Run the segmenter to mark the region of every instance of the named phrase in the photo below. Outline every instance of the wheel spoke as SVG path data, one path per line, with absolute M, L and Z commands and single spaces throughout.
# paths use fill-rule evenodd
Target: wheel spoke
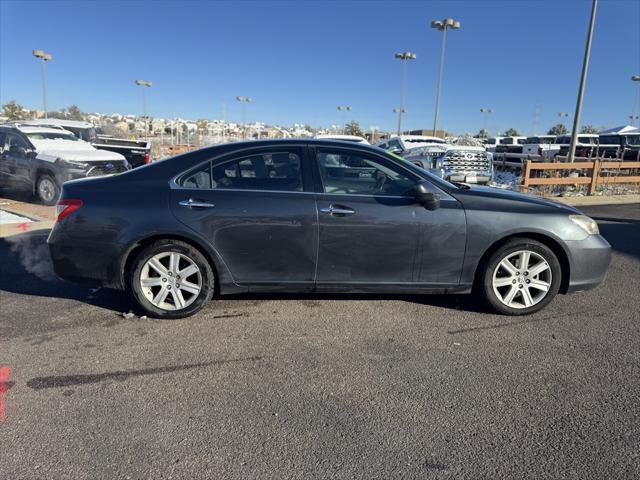
M 167 269 L 155 258 L 153 258 L 148 261 L 149 266 L 151 266 L 157 272 L 162 275 L 166 275 L 167 273 Z
M 523 271 L 527 269 L 529 264 L 530 258 L 530 252 L 526 251 L 522 251 L 519 256 L 520 262 L 520 270 Z
M 200 287 L 192 282 L 188 282 L 182 281 L 180 284 L 180 289 L 195 295 L 199 294 L 200 290 Z
M 504 269 L 509 272 L 509 274 L 513 276 L 516 272 L 517 270 L 515 266 L 510 262 L 508 258 L 504 258 L 500 263 L 500 266 Z
M 533 288 L 546 292 L 550 289 L 550 284 L 541 280 L 531 279 L 529 284 L 528 285 L 529 288 Z
M 514 285 L 515 286 L 512 286 L 508 293 L 504 296 L 503 300 L 507 305 L 511 304 L 519 289 Z
M 495 287 L 501 287 L 508 286 L 513 284 L 513 278 L 511 277 L 502 277 L 500 278 L 496 278 L 493 283 Z
M 549 265 L 546 262 L 542 261 L 530 268 L 529 271 L 529 277 L 533 277 L 549 269 Z
M 529 307 L 533 305 L 534 303 L 533 299 L 529 290 L 526 286 L 521 289 L 520 289 L 525 307 Z
M 198 272 L 199 271 L 198 267 L 194 264 L 192 264 L 177 273 L 181 276 L 181 278 L 185 279 Z
M 160 290 L 153 299 L 152 302 L 155 305 L 159 307 L 165 300 L 167 296 L 169 291 L 166 287 L 162 287 Z
M 172 272 L 176 272 L 178 267 L 180 256 L 179 258 L 179 254 L 172 252 L 170 255 L 169 267 L 169 271 Z
M 185 303 L 184 298 L 180 290 L 176 289 L 171 291 L 172 296 L 176 307 L 176 309 L 181 309 L 185 307 Z
M 141 279 L 141 286 L 143 287 L 147 287 L 162 286 L 163 284 L 162 279 L 158 277 L 151 277 L 153 278 L 149 278 Z

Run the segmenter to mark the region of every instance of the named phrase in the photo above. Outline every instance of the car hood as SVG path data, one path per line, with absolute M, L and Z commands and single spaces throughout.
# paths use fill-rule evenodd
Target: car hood
M 533 206 L 542 206 L 556 209 L 564 211 L 568 213 L 576 213 L 581 214 L 581 212 L 574 207 L 558 202 L 529 194 L 483 186 L 470 186 L 469 188 L 460 190 L 459 200 L 464 204 L 465 198 L 492 199 L 509 202 L 517 202 L 522 205 L 527 204 Z
M 88 143 L 81 141 L 51 140 L 39 140 L 32 142 L 36 148 L 37 158 L 46 161 L 52 162 L 59 158 L 64 160 L 88 162 L 97 161 L 124 161 L 125 157 L 118 153 L 105 150 L 98 150 Z

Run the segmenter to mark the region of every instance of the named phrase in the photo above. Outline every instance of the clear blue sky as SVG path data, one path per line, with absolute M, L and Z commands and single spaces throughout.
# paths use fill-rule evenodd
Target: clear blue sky
M 463 27 L 448 34 L 441 116 L 443 128 L 453 132 L 476 131 L 484 124 L 478 108 L 489 107 L 496 110 L 488 124 L 493 131 L 514 127 L 525 133 L 532 132 L 535 104 L 540 107 L 539 131 L 558 122 L 557 112 L 566 111 L 573 115 L 591 2 L 587 0 L 525 1 L 383 1 L 287 2 L 91 1 L 0 1 L 0 102 L 14 99 L 30 108 L 41 108 L 40 67 L 30 51 L 35 48 L 52 53 L 55 59 L 47 65 L 50 110 L 77 104 L 85 111 L 142 113 L 141 90 L 133 84 L 137 77 L 155 82 L 149 93 L 149 114 L 162 117 L 219 118 L 221 105 L 225 102 L 228 120 L 239 120 L 240 110 L 235 95 L 252 96 L 246 119 L 285 124 L 296 122 L 318 125 L 340 124 L 339 103 L 352 105 L 351 116 L 365 127 L 394 128 L 395 118 L 391 110 L 399 103 L 400 63 L 392 54 L 409 49 L 419 57 L 408 64 L 405 127 L 428 128 L 432 125 L 441 34 L 429 27 L 430 21 L 450 16 L 460 21 Z M 600 0 L 582 122 L 612 126 L 627 123 L 636 97 L 631 75 L 640 74 L 640 0 Z

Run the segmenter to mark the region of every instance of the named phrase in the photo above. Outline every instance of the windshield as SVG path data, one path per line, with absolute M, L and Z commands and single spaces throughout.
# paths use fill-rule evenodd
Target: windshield
M 79 139 L 74 135 L 65 132 L 59 131 L 61 132 L 36 132 L 24 133 L 30 140 L 58 140 L 79 141 Z

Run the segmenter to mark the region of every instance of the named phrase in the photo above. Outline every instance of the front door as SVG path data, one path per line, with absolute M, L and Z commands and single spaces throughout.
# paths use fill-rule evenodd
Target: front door
M 305 162 L 305 147 L 283 145 L 276 147 L 261 147 L 208 162 L 181 177 L 171 194 L 172 209 L 176 217 L 209 241 L 225 263 L 236 283 L 244 285 L 256 285 L 260 287 L 313 288 L 317 248 L 317 228 L 315 199 L 313 192 L 305 192 L 305 184 L 311 189 L 312 181 Z
M 440 210 L 430 211 L 416 203 L 413 192 L 414 185 L 424 179 L 392 159 L 354 149 L 321 147 L 316 150 L 317 169 L 321 183 L 318 197 L 319 235 L 319 249 L 316 281 L 319 288 L 342 285 L 371 286 L 418 284 L 427 286 L 446 285 L 452 286 L 458 284 L 464 253 L 466 227 L 463 210 L 458 202 L 444 192 Z

